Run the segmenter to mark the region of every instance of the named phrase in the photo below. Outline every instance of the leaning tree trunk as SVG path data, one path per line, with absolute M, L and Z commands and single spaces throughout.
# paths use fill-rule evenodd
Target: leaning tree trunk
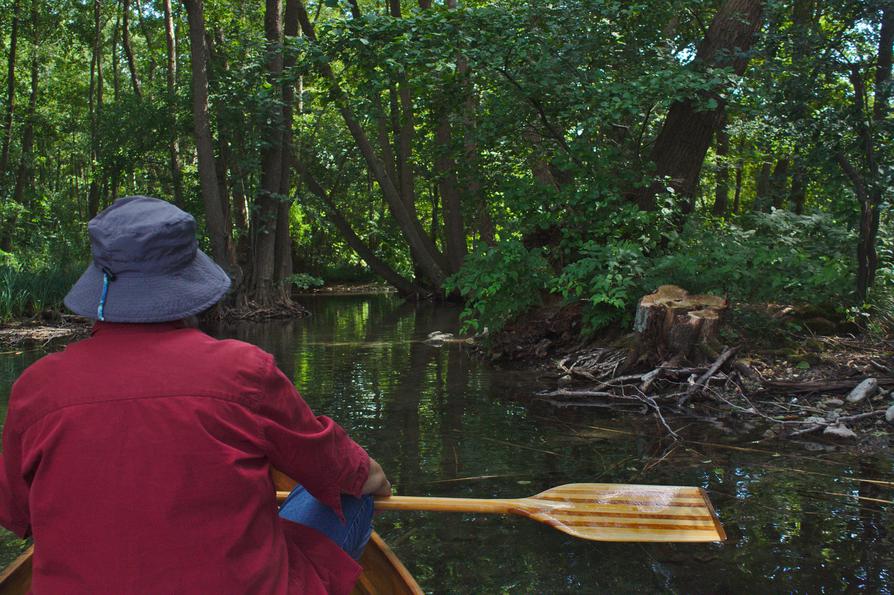
M 724 111 L 723 85 L 702 93 L 696 98 L 686 98 L 672 104 L 651 153 L 658 178 L 670 178 L 670 186 L 682 197 L 684 213 L 688 210 L 696 191 L 700 172 L 707 151 Z M 760 24 L 762 8 L 760 0 L 726 0 L 714 17 L 698 50 L 694 64 L 704 67 L 716 67 L 731 64 L 735 73 L 741 75 L 747 66 L 747 57 L 743 56 L 751 47 Z M 654 210 L 657 206 L 656 195 L 667 186 L 661 179 L 653 184 L 634 193 L 638 206 L 644 210 Z M 709 102 L 715 103 L 714 109 L 702 109 Z
M 419 297 L 427 294 L 421 288 L 395 271 L 387 262 L 377 256 L 371 248 L 357 235 L 344 215 L 340 212 L 332 198 L 312 175 L 303 166 L 300 162 L 296 162 L 296 167 L 308 189 L 319 197 L 327 207 L 327 214 L 330 220 L 338 230 L 347 243 L 367 264 L 373 271 L 396 289 L 403 296 L 408 297 L 415 296 Z
M 432 239 L 427 235 L 418 218 L 407 207 L 392 177 L 388 175 L 386 168 L 377 154 L 360 122 L 348 105 L 346 96 L 337 81 L 329 63 L 322 61 L 317 66 L 323 79 L 328 83 L 330 92 L 341 115 L 367 165 L 370 172 L 376 180 L 397 223 L 410 248 L 412 257 L 436 289 L 440 290 L 447 275 L 446 257 L 437 250 Z M 302 31 L 311 43 L 316 43 L 315 30 L 303 2 L 297 1 L 298 16 Z
M 212 255 L 215 261 L 226 270 L 231 270 L 234 263 L 230 262 L 230 255 L 226 219 L 220 201 L 209 116 L 208 96 L 207 55 L 205 40 L 205 27 L 202 0 L 184 0 L 188 16 L 192 79 L 192 102 L 195 140 L 198 157 L 198 166 L 201 190 L 205 210 L 206 224 L 212 247 Z
M 663 285 L 655 292 L 642 298 L 637 309 L 634 326 L 637 336 L 636 344 L 624 367 L 629 368 L 643 364 L 676 367 L 688 362 L 696 363 L 717 357 L 719 349 L 717 334 L 728 306 L 726 298 L 708 295 L 691 295 L 677 285 Z
M 125 51 L 126 60 L 130 74 L 134 93 L 138 99 L 142 99 L 142 88 L 138 74 L 133 51 L 130 40 L 129 28 L 130 20 L 130 0 L 122 0 L 122 44 Z

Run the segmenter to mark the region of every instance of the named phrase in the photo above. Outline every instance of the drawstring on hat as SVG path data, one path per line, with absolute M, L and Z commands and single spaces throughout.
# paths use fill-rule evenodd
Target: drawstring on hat
M 99 303 L 97 310 L 97 319 L 104 322 L 104 307 L 107 299 L 109 284 L 110 282 L 115 280 L 115 274 L 103 267 L 103 286 Z

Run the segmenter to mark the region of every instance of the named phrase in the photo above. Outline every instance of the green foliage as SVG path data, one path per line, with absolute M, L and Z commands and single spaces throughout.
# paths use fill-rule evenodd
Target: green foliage
M 545 289 L 568 300 L 583 302 L 584 333 L 590 333 L 615 323 L 629 324 L 638 299 L 663 284 L 678 284 L 693 293 L 716 293 L 740 302 L 805 303 L 824 305 L 843 314 L 853 300 L 853 265 L 849 256 L 854 236 L 829 216 L 817 214 L 802 217 L 783 211 L 745 215 L 733 223 L 714 219 L 693 219 L 664 249 L 657 248 L 646 233 L 639 242 L 611 238 L 604 243 L 589 240 L 578 246 L 575 258 L 554 275 L 539 251 L 528 251 L 518 242 L 504 242 L 497 248 L 482 248 L 473 253 L 451 283 L 468 299 L 464 318 L 469 328 L 498 328 L 514 316 L 540 301 L 540 293 Z M 871 312 L 876 324 L 883 324 L 882 308 L 894 295 L 894 291 L 879 291 Z M 879 287 L 894 287 L 894 277 L 884 265 L 880 270 Z
M 567 300 L 580 300 L 584 302 L 584 332 L 593 332 L 627 316 L 640 296 L 641 279 L 644 271 L 645 259 L 642 247 L 632 242 L 624 240 L 601 245 L 589 241 L 580 247 L 581 258 L 566 266 L 558 277 L 551 283 L 551 290 L 560 294 Z
M 667 252 L 654 260 L 643 280 L 646 288 L 668 283 L 677 284 L 692 292 L 711 292 L 729 295 L 733 299 L 746 302 L 805 303 L 842 306 L 852 298 L 854 272 L 851 253 L 855 237 L 830 216 L 819 214 L 799 216 L 787 211 L 776 210 L 771 213 L 752 213 L 738 219 L 733 223 L 716 220 L 692 220 Z
M 305 273 L 295 273 L 285 278 L 286 283 L 300 290 L 305 290 L 316 287 L 321 287 L 324 283 L 324 279 Z
M 437 2 L 428 10 L 406 2 L 398 19 L 382 3 L 327 0 L 308 4 L 317 37 L 291 36 L 270 48 L 264 38 L 264 3 L 205 2 L 211 127 L 222 189 L 244 266 L 257 235 L 255 201 L 262 178 L 261 157 L 280 112 L 282 95 L 266 74 L 271 50 L 295 61 L 280 78 L 297 89 L 292 154 L 328 193 L 330 205 L 308 189 L 293 170 L 287 195 L 297 200 L 289 221 L 298 269 L 329 279 L 366 279 L 370 272 L 329 218 L 334 208 L 381 261 L 409 279 L 421 270 L 393 206 L 388 204 L 342 114 L 351 113 L 380 160 L 434 246 L 445 248 L 444 162 L 452 165 L 469 243 L 482 239 L 486 226 L 496 233 L 495 247 L 477 246 L 447 286 L 467 298 L 466 325 L 496 329 L 550 292 L 583 305 L 586 331 L 627 320 L 638 297 L 661 283 L 677 283 L 692 291 L 719 292 L 743 301 L 820 302 L 850 309 L 854 318 L 882 329 L 892 291 L 891 257 L 885 253 L 866 304 L 853 304 L 855 232 L 861 206 L 838 160 L 844 156 L 872 186 L 892 187 L 890 116 L 873 121 L 881 2 L 848 0 L 816 4 L 800 23 L 791 2 L 767 3 L 745 75 L 693 59 L 720 3 L 699 0 L 516 2 L 501 0 L 462 2 L 454 11 Z M 130 37 L 143 96 L 133 94 L 127 62 L 116 52 L 102 51 L 103 93 L 100 103 L 92 13 L 75 4 L 50 2 L 36 24 L 22 22 L 10 160 L 0 185 L 0 261 L 10 271 L 50 271 L 46 263 L 82 261 L 88 254 L 85 231 L 91 187 L 102 208 L 117 196 L 140 193 L 174 198 L 169 141 L 179 143 L 184 207 L 203 220 L 190 102 L 188 29 L 184 11 L 177 11 L 178 76 L 172 97 L 167 92 L 164 24 L 160 11 L 144 11 Z M 683 99 L 702 110 L 724 109 L 729 151 L 708 153 L 696 196 L 661 194 L 656 211 L 642 212 L 630 192 L 656 182 L 651 153 L 671 105 Z M 33 157 L 22 155 L 31 55 L 40 60 Z M 120 5 L 102 6 L 99 48 L 112 48 L 120 31 Z M 708 217 L 721 180 L 736 209 L 726 221 Z M 870 176 L 861 133 L 865 123 L 871 126 L 878 172 Z M 19 279 L 7 287 L 9 310 L 32 314 L 35 306 L 16 293 Z M 34 166 L 20 201 L 12 200 L 19 164 Z M 805 184 L 803 205 L 793 197 L 796 173 Z M 10 20 L 0 25 L 0 46 L 9 48 Z M 307 289 L 316 277 L 298 275 L 287 282 Z M 774 206 L 808 213 L 801 218 L 786 212 L 758 213 Z M 883 223 L 879 245 L 894 242 Z M 414 186 L 404 189 L 404 158 Z M 339 89 L 319 69 L 328 63 Z M 859 73 L 864 89 L 856 95 L 852 78 Z M 53 301 L 38 295 L 36 305 Z
M 462 269 L 445 283 L 448 291 L 457 291 L 467 300 L 462 318 L 465 329 L 479 331 L 486 327 L 491 331 L 499 330 L 510 320 L 531 307 L 541 303 L 541 293 L 546 289 L 549 278 L 549 267 L 540 250 L 528 250 L 519 240 L 506 240 L 495 246 L 480 244 L 469 254 Z

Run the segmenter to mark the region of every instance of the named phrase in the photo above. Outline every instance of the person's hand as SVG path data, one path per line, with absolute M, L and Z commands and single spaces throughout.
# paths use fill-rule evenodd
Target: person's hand
M 370 458 L 369 476 L 362 488 L 362 493 L 365 495 L 370 494 L 374 496 L 387 497 L 391 495 L 391 484 L 380 464 L 371 457 Z

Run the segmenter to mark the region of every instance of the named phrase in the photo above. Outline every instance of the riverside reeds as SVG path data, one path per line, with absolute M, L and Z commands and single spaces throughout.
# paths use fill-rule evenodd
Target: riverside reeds
M 82 267 L 67 265 L 49 265 L 44 267 L 36 268 L 9 266 L 0 266 L 0 320 L 7 322 L 16 319 L 34 317 L 46 312 L 57 312 L 62 310 L 62 300 L 82 271 Z

